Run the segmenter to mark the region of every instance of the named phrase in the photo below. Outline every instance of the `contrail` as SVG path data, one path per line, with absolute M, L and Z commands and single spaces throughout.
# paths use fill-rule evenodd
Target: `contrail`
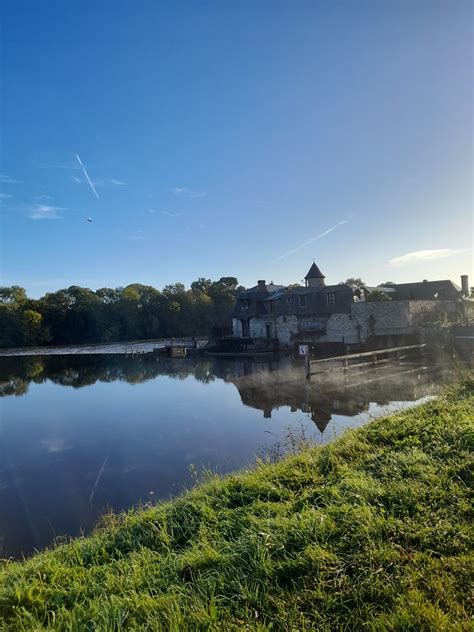
M 89 504 L 91 504 L 93 500 L 96 490 L 103 472 L 108 460 L 109 456 L 109 454 L 108 453 L 103 462 L 96 479 L 89 498 Z
M 314 237 L 313 237 L 297 246 L 297 247 L 273 260 L 275 262 L 283 259 L 295 253 L 306 246 L 318 240 L 327 235 L 333 231 L 340 226 L 347 223 L 350 220 L 341 220 L 331 227 L 325 231 Z
M 88 182 L 97 199 L 100 199 L 98 194 L 91 180 L 88 175 L 84 166 L 78 154 L 76 152 L 76 157 L 79 163 Z

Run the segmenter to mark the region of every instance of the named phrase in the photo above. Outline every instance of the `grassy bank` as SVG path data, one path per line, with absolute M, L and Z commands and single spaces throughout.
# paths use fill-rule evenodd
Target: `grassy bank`
M 366 427 L 347 433 L 331 445 L 308 450 L 274 465 L 266 465 L 222 479 L 216 478 L 171 503 L 109 519 L 95 534 L 36 556 L 23 563 L 7 563 L 0 571 L 0 630 L 119 630 L 123 629 L 180 630 L 460 630 L 470 630 L 468 596 L 472 567 L 469 504 L 469 464 L 473 425 L 474 385 L 472 377 L 434 402 L 369 423 Z

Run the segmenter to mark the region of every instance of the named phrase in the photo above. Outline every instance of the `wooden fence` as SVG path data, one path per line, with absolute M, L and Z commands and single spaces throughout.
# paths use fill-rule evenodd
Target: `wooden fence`
M 306 356 L 305 368 L 306 376 L 309 380 L 312 376 L 321 376 L 336 372 L 345 374 L 349 371 L 360 371 L 366 368 L 372 368 L 398 362 L 403 362 L 410 359 L 414 359 L 425 351 L 426 344 L 417 344 L 364 352 L 315 360 L 311 360 Z

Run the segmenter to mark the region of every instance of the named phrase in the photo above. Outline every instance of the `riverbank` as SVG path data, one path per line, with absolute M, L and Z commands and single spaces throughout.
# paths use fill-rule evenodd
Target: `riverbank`
M 463 630 L 469 627 L 468 595 L 472 566 L 472 531 L 469 513 L 469 441 L 473 431 L 474 383 L 472 376 L 443 396 L 416 408 L 375 420 L 321 448 L 311 448 L 280 462 L 222 478 L 214 478 L 175 501 L 119 516 L 109 516 L 95 534 L 37 555 L 23 563 L 8 563 L 0 571 L 0 630 L 65 629 L 235 630 L 341 630 Z

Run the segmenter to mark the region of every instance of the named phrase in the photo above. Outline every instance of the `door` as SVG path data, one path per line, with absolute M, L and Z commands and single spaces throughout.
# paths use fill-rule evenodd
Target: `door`
M 266 324 L 265 326 L 266 334 L 266 338 L 269 339 L 271 338 L 271 326 L 270 324 Z
M 242 337 L 246 338 L 250 337 L 249 328 L 249 320 L 247 319 L 242 319 Z

